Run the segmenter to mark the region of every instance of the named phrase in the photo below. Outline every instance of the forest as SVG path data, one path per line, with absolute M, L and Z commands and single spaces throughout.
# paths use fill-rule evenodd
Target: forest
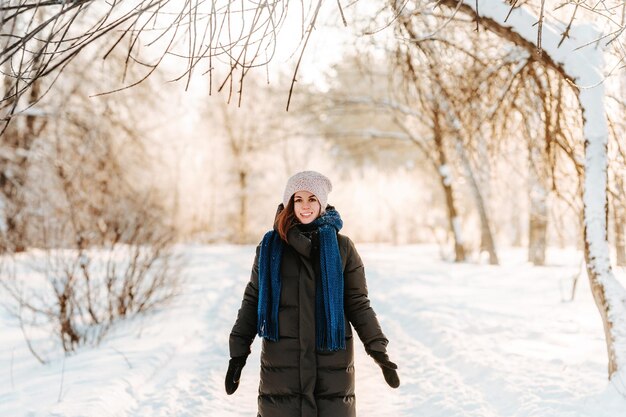
M 398 312 L 386 296 L 398 281 L 414 292 L 446 297 L 459 290 L 461 305 L 496 290 L 485 306 L 515 305 L 515 315 L 532 308 L 534 300 L 514 297 L 540 288 L 553 293 L 541 311 L 584 324 L 575 342 L 554 336 L 556 345 L 594 343 L 593 361 L 599 395 L 570 411 L 566 395 L 556 395 L 562 408 L 498 408 L 486 398 L 478 415 L 461 395 L 459 409 L 446 408 L 457 394 L 447 390 L 441 411 L 420 396 L 420 366 L 406 367 L 408 397 L 377 407 L 377 415 L 512 416 L 613 414 L 626 403 L 626 2 L 619 0 L 567 0 L 311 1 L 236 2 L 215 0 L 60 1 L 6 0 L 0 2 L 0 68 L 2 75 L 0 110 L 0 318 L 7 348 L 0 351 L 1 415 L 101 416 L 96 401 L 125 402 L 119 394 L 73 404 L 62 386 L 36 409 L 22 398 L 44 388 L 21 389 L 14 376 L 50 382 L 40 372 L 65 375 L 66 360 L 73 364 L 67 371 L 86 378 L 90 371 L 82 361 L 115 341 L 157 331 L 155 316 L 172 320 L 187 305 L 205 306 L 206 300 L 230 300 L 196 321 L 190 308 L 188 330 L 171 329 L 186 341 L 206 326 L 221 328 L 220 344 L 207 340 L 203 370 L 218 386 L 227 365 L 228 330 L 250 271 L 254 248 L 271 228 L 286 180 L 294 173 L 310 169 L 324 173 L 334 184 L 328 202 L 342 213 L 344 232 L 364 251 L 374 308 L 378 302 L 393 339 L 400 338 L 412 319 L 423 319 L 420 301 L 407 298 Z M 114 415 L 247 415 L 215 388 L 206 388 L 201 405 L 188 398 L 188 413 L 159 407 L 155 398 L 117 409 Z M 154 352 L 156 362 L 178 361 L 182 369 L 189 364 L 165 345 Z M 417 328 L 410 339 L 438 352 L 427 340 L 444 341 Z M 421 348 L 402 350 L 400 340 L 391 340 L 404 362 Z M 132 369 L 132 353 L 113 348 L 115 355 Z M 564 327 L 537 330 L 542 344 Z M 492 326 L 504 326 L 509 313 L 497 312 Z M 563 381 L 566 391 L 578 389 L 576 399 L 591 392 Z M 435 331 L 447 327 L 434 318 L 423 321 Z M 366 373 L 363 392 L 377 392 Z M 255 384 L 251 381 L 246 395 L 254 406 Z M 534 319 L 520 315 L 522 327 Z M 544 406 L 549 397 L 540 395 L 537 404 Z M 516 375 L 514 365 L 506 371 L 507 378 Z M 177 381 L 181 373 L 161 374 Z M 165 332 L 151 343 L 165 343 Z M 471 313 L 460 306 L 462 318 Z

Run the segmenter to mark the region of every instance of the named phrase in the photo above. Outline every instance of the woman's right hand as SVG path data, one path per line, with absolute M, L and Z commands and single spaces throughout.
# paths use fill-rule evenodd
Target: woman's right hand
M 225 389 L 227 394 L 230 395 L 234 393 L 238 388 L 242 370 L 246 362 L 247 356 L 242 356 L 238 357 L 230 358 L 228 370 L 226 374 L 225 383 Z

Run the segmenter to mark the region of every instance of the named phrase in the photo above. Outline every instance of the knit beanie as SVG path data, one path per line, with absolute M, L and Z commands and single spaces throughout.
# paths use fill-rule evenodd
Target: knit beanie
M 299 191 L 307 191 L 315 195 L 319 199 L 322 214 L 324 212 L 327 205 L 328 194 L 332 189 L 332 185 L 330 181 L 326 176 L 314 171 L 303 171 L 294 175 L 288 180 L 283 197 L 283 205 L 286 207 L 292 195 Z

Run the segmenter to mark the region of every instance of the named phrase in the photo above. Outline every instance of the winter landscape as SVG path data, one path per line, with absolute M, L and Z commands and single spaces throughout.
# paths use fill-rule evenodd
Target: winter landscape
M 626 6 L 623 0 L 545 2 L 541 0 L 292 1 L 146 0 L 132 2 L 0 0 L 0 417 L 245 417 L 345 417 L 624 417 L 626 410 Z M 354 368 L 349 350 L 328 348 L 342 322 L 343 312 L 354 328 Z M 298 360 L 286 365 L 275 362 L 290 357 L 289 339 L 297 339 Z M 256 336 L 247 357 L 247 341 L 252 326 L 268 340 Z M 401 386 L 388 379 L 395 362 Z M 337 231 L 354 242 L 359 258 Z M 271 342 L 273 324 L 282 338 Z M 292 175 L 309 172 L 302 182 Z
M 617 379 L 608 384 L 602 326 L 583 274 L 574 297 L 570 302 L 573 279 L 580 274 L 580 253 L 573 250 L 550 250 L 545 267 L 533 267 L 525 261 L 523 251 L 505 251 L 501 266 L 465 265 L 437 261 L 437 248 L 430 246 L 359 245 L 365 262 L 372 303 L 391 342 L 390 355 L 398 364 L 402 385 L 397 391 L 387 387 L 377 366 L 365 354 L 361 344 L 356 346 L 357 410 L 361 416 L 520 416 L 618 417 L 626 410 L 626 381 Z M 188 284 L 181 298 L 170 308 L 118 326 L 99 347 L 82 349 L 68 358 L 58 357 L 42 367 L 27 350 L 20 330 L 11 318 L 3 316 L 0 393 L 0 416 L 247 416 L 255 414 L 258 383 L 259 339 L 254 342 L 253 353 L 244 371 L 239 391 L 228 397 L 222 387 L 228 361 L 228 336 L 247 280 L 254 248 L 249 246 L 188 246 L 179 248 L 189 259 L 184 273 Z

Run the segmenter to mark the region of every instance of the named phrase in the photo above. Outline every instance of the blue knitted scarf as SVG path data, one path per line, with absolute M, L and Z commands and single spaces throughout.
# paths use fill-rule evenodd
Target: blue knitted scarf
M 343 223 L 338 212 L 331 208 L 311 224 L 318 227 L 320 250 L 320 276 L 317 283 L 315 304 L 316 324 L 316 344 L 318 350 L 336 351 L 345 348 L 344 297 L 344 283 L 342 267 L 337 237 L 337 233 L 342 227 Z M 257 331 L 259 336 L 276 342 L 279 338 L 278 313 L 281 289 L 280 269 L 284 244 L 278 233 L 273 230 L 265 234 L 262 241 L 259 256 L 258 277 L 259 287 Z

